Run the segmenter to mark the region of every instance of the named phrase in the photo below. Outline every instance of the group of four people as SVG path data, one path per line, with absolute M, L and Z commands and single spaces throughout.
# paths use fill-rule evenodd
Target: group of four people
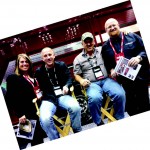
M 114 110 L 114 117 L 118 120 L 124 118 L 124 112 L 129 110 L 129 115 L 133 115 L 139 113 L 149 110 L 148 85 L 148 76 L 149 65 L 148 61 L 142 40 L 139 36 L 133 33 L 129 33 L 125 35 L 120 31 L 119 22 L 115 19 L 111 18 L 106 21 L 105 26 L 106 31 L 110 37 L 101 48 L 95 48 L 94 38 L 92 34 L 89 32 L 82 34 L 81 40 L 83 47 L 82 52 L 73 60 L 73 67 L 75 80 L 79 82 L 86 90 L 88 98 L 88 106 L 94 123 L 98 126 L 103 124 L 101 117 L 101 113 L 100 109 L 103 101 L 103 93 L 106 93 L 112 99 Z M 69 94 L 69 90 L 72 85 L 72 78 L 69 70 L 64 62 L 60 61 L 55 61 L 55 56 L 54 52 L 51 48 L 47 47 L 42 49 L 41 56 L 43 63 L 41 67 L 37 69 L 34 75 L 31 60 L 26 54 L 19 54 L 16 61 L 15 74 L 7 76 L 7 88 L 6 99 L 13 105 L 20 122 L 23 123 L 28 119 L 36 119 L 38 123 L 35 131 L 35 135 L 31 143 L 33 145 L 42 143 L 42 137 L 39 135 L 40 125 L 51 141 L 60 137 L 54 123 L 53 117 L 58 107 L 60 107 L 68 111 L 71 121 L 71 125 L 74 133 L 80 132 L 82 130 L 81 123 L 81 108 L 78 102 Z M 116 74 L 114 70 L 116 64 L 116 60 L 120 55 L 129 59 L 129 66 L 136 66 L 139 62 L 142 66 L 140 71 L 135 81 L 128 80 Z M 36 97 L 41 101 L 40 110 L 40 115 L 39 120 L 37 117 L 35 107 L 32 101 Z

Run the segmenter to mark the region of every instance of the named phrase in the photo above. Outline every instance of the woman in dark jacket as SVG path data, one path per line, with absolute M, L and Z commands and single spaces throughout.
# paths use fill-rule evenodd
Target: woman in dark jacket
M 32 63 L 29 57 L 25 54 L 19 54 L 16 61 L 15 72 L 15 73 L 8 76 L 7 79 L 7 89 L 6 98 L 7 104 L 11 105 L 13 108 L 18 118 L 20 123 L 25 123 L 27 118 L 28 119 L 31 120 L 29 119 L 37 120 L 35 131 L 34 135 L 33 140 L 29 141 L 24 139 L 19 139 L 18 142 L 21 140 L 27 144 L 30 141 L 32 146 L 38 144 L 43 143 L 43 140 L 41 135 L 42 133 L 42 129 L 40 125 L 38 116 L 36 114 L 36 109 L 32 100 L 37 97 L 39 100 L 41 97 L 41 92 L 37 81 L 34 77 L 33 79 Z

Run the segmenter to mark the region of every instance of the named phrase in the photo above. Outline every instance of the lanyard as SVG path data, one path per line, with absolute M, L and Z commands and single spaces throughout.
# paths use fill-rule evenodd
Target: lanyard
M 34 84 L 27 76 L 23 75 L 23 76 L 32 86 L 34 89 L 36 86 Z M 37 87 L 39 87 L 38 81 L 34 78 L 34 79 L 36 82 Z
M 121 52 L 119 53 L 123 53 L 123 49 L 124 37 L 123 33 L 122 32 L 121 45 Z M 109 40 L 111 48 L 112 48 L 115 54 L 115 57 L 117 55 L 116 51 L 113 45 L 112 44 L 111 40 Z
M 93 66 L 97 66 L 97 61 L 96 58 L 88 58 L 88 61 L 91 67 L 93 67 Z M 90 59 L 92 59 L 90 60 Z M 92 60 L 92 61 L 91 61 Z M 94 62 L 95 61 L 95 62 Z
M 32 86 L 35 94 L 38 99 L 40 99 L 42 97 L 42 93 L 39 87 L 38 81 L 34 78 L 35 82 L 36 80 L 36 85 L 35 87 L 34 82 L 30 81 L 32 80 L 26 76 L 23 75 L 23 76 Z
M 90 61 L 93 60 L 95 61 L 95 63 L 96 67 L 97 65 L 97 58 L 94 54 L 93 58 L 90 58 L 86 53 L 86 57 L 91 67 L 93 68 L 94 64 Z M 92 60 L 90 60 L 90 59 L 91 59 Z
M 54 86 L 54 82 L 53 84 L 51 77 L 50 79 L 50 75 L 47 68 L 45 66 L 47 73 L 47 74 L 52 85 Z M 56 74 L 55 67 L 54 68 L 54 73 L 56 81 L 57 86 L 58 84 L 58 82 Z

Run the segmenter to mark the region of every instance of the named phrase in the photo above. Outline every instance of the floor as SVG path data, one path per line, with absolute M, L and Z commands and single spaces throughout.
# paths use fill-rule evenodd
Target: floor
M 83 131 L 96 127 L 96 124 L 95 123 L 92 123 L 82 126 L 82 131 Z M 47 138 L 45 138 L 43 139 L 44 143 L 49 141 L 49 139 Z M 128 114 L 126 111 L 125 113 L 125 118 L 130 116 Z M 31 145 L 29 142 L 26 148 L 27 150 L 27 148 L 32 146 Z M 106 124 L 107 123 L 107 119 L 104 119 L 104 123 Z M 72 134 L 71 132 L 70 134 Z

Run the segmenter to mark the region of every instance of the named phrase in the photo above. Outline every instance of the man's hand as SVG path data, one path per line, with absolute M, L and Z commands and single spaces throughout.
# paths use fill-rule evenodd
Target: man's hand
M 133 57 L 129 60 L 128 65 L 131 67 L 133 67 L 140 63 L 141 59 L 142 60 L 141 56 L 136 56 L 138 57 Z
M 128 30 L 122 30 L 122 31 L 125 35 L 129 35 L 127 34 L 132 33 Z
M 111 69 L 110 74 L 111 72 L 111 77 L 114 78 L 116 78 L 117 74 L 114 69 Z
M 69 90 L 67 86 L 64 86 L 63 89 L 62 93 L 63 91 L 63 95 L 69 94 L 68 93 Z
M 86 79 L 82 79 L 80 82 L 80 86 L 81 84 L 84 88 L 85 87 L 89 86 L 91 82 L 90 81 Z

